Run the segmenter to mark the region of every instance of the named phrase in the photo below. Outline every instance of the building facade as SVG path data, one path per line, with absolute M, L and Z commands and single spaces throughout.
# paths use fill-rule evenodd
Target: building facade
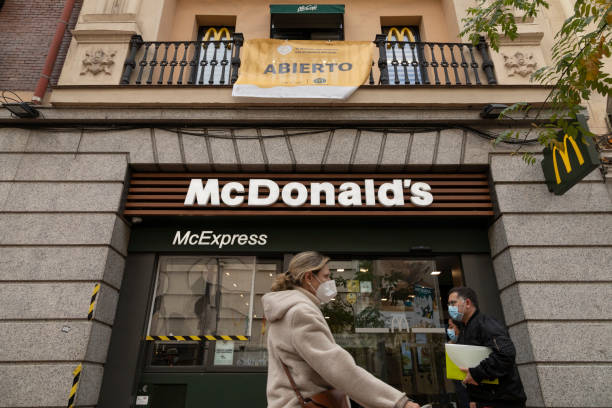
M 342 4 L 302 4 L 294 1 L 84 0 L 71 10 L 72 25 L 54 67 L 58 77 L 41 97 L 38 118 L 21 118 L 0 109 L 0 326 L 7 339 L 0 350 L 0 407 L 97 407 L 265 406 L 266 329 L 260 298 L 294 253 L 313 248 L 329 255 L 341 295 L 324 311 L 337 341 L 366 369 L 424 403 L 446 408 L 456 402 L 455 390 L 444 374 L 446 295 L 451 286 L 466 284 L 478 291 L 482 310 L 504 321 L 516 346 L 518 366 L 530 407 L 606 407 L 611 405 L 612 350 L 607 342 L 611 327 L 609 292 L 612 286 L 612 197 L 609 171 L 594 170 L 562 196 L 549 193 L 541 166 L 542 148 L 536 143 L 492 143 L 503 130 L 516 129 L 529 140 L 532 121 L 545 121 L 549 111 L 506 119 L 486 118 L 485 107 L 522 101 L 542 107 L 551 88 L 529 83 L 529 75 L 549 62 L 554 33 L 572 10 L 571 1 L 557 1 L 540 17 L 520 23 L 517 41 L 503 40 L 498 54 L 483 41 L 476 46 L 464 43 L 458 35 L 469 1 L 353 1 Z M 232 98 L 232 85 L 240 71 L 245 41 L 261 38 L 374 42 L 371 76 L 344 102 Z M 37 48 L 1 63 L 0 84 L 18 99 L 32 100 L 37 78 L 27 70 L 42 69 L 45 54 Z M 586 103 L 590 130 L 601 135 L 610 133 L 609 101 L 596 98 Z M 7 0 L 0 11 L 0 20 L 35 23 L 22 2 Z M 47 21 L 57 19 L 65 2 L 39 2 Z M 34 46 L 32 34 L 12 34 L 17 51 Z M 532 151 L 539 163 L 528 166 L 515 151 Z M 53 36 L 55 24 L 46 24 L 42 36 Z

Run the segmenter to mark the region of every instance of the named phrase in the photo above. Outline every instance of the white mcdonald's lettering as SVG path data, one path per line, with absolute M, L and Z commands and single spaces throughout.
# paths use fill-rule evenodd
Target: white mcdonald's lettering
M 570 162 L 568 149 L 567 142 L 569 140 L 576 154 L 578 161 L 580 165 L 584 164 L 584 159 L 578 146 L 574 139 L 566 133 L 563 140 L 564 150 L 559 149 L 557 146 L 554 147 L 552 152 L 553 160 L 553 165 L 555 173 L 556 179 L 557 184 L 561 184 L 561 180 L 558 168 L 557 157 L 556 153 L 558 152 L 563 162 L 565 169 L 568 174 L 572 172 L 572 168 Z
M 247 202 L 247 206 L 269 206 L 277 202 L 279 196 L 286 205 L 292 207 L 299 207 L 310 201 L 311 206 L 334 206 L 336 202 L 336 188 L 329 182 L 314 182 L 309 184 L 310 190 L 301 182 L 289 182 L 281 189 L 277 183 L 269 179 L 250 179 L 249 184 Z M 381 184 L 377 192 L 373 179 L 364 179 L 365 206 L 374 206 L 378 203 L 386 207 L 401 206 L 405 205 L 405 190 L 409 190 L 410 202 L 414 205 L 424 207 L 432 204 L 433 198 L 430 185 L 422 182 L 411 183 L 411 179 L 397 179 Z M 240 206 L 245 202 L 245 188 L 240 182 L 228 182 L 219 190 L 219 179 L 207 179 L 205 185 L 202 179 L 192 179 L 183 204 L 189 206 L 219 206 L 223 204 L 231 207 Z M 337 204 L 344 207 L 363 206 L 361 185 L 353 182 L 344 182 L 338 188 Z

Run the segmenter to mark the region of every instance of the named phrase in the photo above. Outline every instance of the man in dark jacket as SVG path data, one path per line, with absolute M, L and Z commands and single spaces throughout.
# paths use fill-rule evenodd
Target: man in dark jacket
M 450 290 L 448 301 L 450 318 L 463 322 L 464 326 L 460 332 L 457 343 L 466 345 L 485 346 L 492 349 L 492 353 L 477 366 L 472 368 L 460 367 L 467 375 L 463 383 L 466 384 L 470 401 L 475 402 L 478 408 L 490 407 L 495 408 L 521 408 L 525 406 L 526 398 L 515 362 L 516 351 L 507 331 L 503 325 L 495 319 L 479 312 L 476 293 L 471 288 L 463 287 L 457 287 Z M 483 384 L 482 380 L 494 380 L 499 378 L 499 384 Z

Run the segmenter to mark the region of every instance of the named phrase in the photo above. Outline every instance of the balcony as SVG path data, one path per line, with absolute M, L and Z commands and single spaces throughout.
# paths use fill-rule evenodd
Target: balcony
M 232 86 L 239 77 L 244 36 L 234 32 L 231 38 L 208 38 L 201 41 L 145 41 L 138 35 L 130 34 L 118 41 L 113 37 L 90 40 L 88 32 L 78 36 L 71 54 L 67 57 L 58 86 L 54 87 L 50 100 L 51 105 L 69 107 L 200 108 L 219 109 L 218 114 L 224 116 L 223 109 L 230 107 L 247 108 L 271 106 L 275 114 L 297 102 L 303 108 L 321 109 L 332 106 L 342 109 L 357 108 L 378 108 L 377 119 L 399 120 L 396 111 L 408 107 L 423 109 L 439 108 L 478 109 L 492 102 L 509 105 L 521 100 L 537 106 L 545 100 L 550 88 L 531 84 L 513 84 L 504 75 L 504 67 L 497 55 L 491 53 L 484 39 L 477 43 L 399 41 L 381 34 L 375 36 L 370 73 L 362 85 L 346 100 L 327 100 L 244 98 L 232 96 Z M 105 54 L 107 71 L 94 67 L 99 73 L 86 69 L 84 63 L 96 58 L 96 49 Z
M 201 41 L 142 41 L 140 36 L 133 36 L 124 64 L 120 84 L 126 86 L 174 86 L 211 87 L 231 85 L 237 80 L 241 64 L 240 51 L 244 41 L 243 34 L 235 33 L 232 39 L 225 39 Z M 475 46 L 470 43 L 453 43 L 394 41 L 382 35 L 377 35 L 375 41 L 378 51 L 378 61 L 373 61 L 368 81 L 363 85 L 368 86 L 390 85 L 397 86 L 439 86 L 444 87 L 486 85 L 497 85 L 493 64 L 484 38 Z

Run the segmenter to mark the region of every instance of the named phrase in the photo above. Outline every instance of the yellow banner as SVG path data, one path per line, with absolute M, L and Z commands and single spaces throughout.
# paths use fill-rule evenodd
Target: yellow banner
M 346 99 L 361 85 L 368 80 L 372 62 L 373 43 L 357 41 L 296 41 L 265 39 L 246 40 L 241 55 L 241 64 L 238 78 L 233 89 L 233 96 L 244 97 L 283 98 L 307 98 Z

